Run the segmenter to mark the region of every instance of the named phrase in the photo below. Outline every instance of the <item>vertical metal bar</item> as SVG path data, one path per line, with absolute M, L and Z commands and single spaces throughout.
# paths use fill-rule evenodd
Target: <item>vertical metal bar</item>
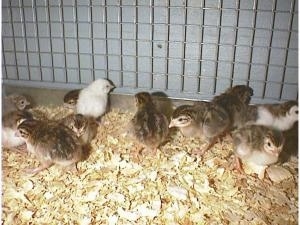
M 136 44 L 135 48 L 136 52 L 136 56 L 135 60 L 136 66 L 136 74 L 135 87 L 138 88 L 138 69 L 139 71 L 138 62 L 138 0 L 136 0 L 135 3 L 135 40 Z
M 251 77 L 251 71 L 253 56 L 253 49 L 254 41 L 256 30 L 256 26 L 257 10 L 257 6 L 258 0 L 254 0 L 253 3 L 253 10 L 252 25 L 252 29 L 253 29 L 250 46 L 250 55 L 248 71 L 247 85 L 249 85 Z
M 183 43 L 183 57 L 182 64 L 183 62 L 182 69 L 181 86 L 181 92 L 185 91 L 184 90 L 184 81 L 185 71 L 186 55 L 186 45 L 187 29 L 187 10 L 188 0 L 185 0 L 185 4 L 184 17 L 185 22 L 184 26 L 184 30 L 183 34 L 184 32 Z
M 220 11 L 218 23 L 218 33 L 217 37 L 218 35 L 217 45 L 216 58 L 215 75 L 213 91 L 214 95 L 216 92 L 217 81 L 218 73 L 219 57 L 219 52 L 220 40 L 221 32 L 222 16 L 222 12 L 223 2 L 224 1 L 220 0 L 218 2 L 218 7 Z
M 150 19 L 151 29 L 151 44 L 152 42 L 151 51 L 151 75 L 150 86 L 152 90 L 154 86 L 154 62 L 153 64 L 154 60 L 154 0 L 150 0 L 151 15 Z
M 235 34 L 233 50 L 233 56 L 231 68 L 231 74 L 230 83 L 230 87 L 232 87 L 233 86 L 234 72 L 236 56 L 236 48 L 237 44 L 238 30 L 239 19 L 240 7 L 240 0 L 236 0 L 236 19 L 235 30 Z
M 273 37 L 274 28 L 275 20 L 275 12 L 277 4 L 277 0 L 273 0 L 272 9 L 272 15 L 271 24 L 271 28 L 270 32 L 271 32 L 269 44 L 267 60 L 265 76 L 265 82 L 263 87 L 263 91 L 262 98 L 264 98 L 266 93 L 266 89 L 268 78 L 269 67 L 270 61 L 271 52 Z
M 291 2 L 290 13 L 289 24 L 289 28 L 288 32 L 289 32 L 287 43 L 286 45 L 284 65 L 283 70 L 283 74 L 281 82 L 281 86 L 279 100 L 281 100 L 283 92 L 284 83 L 286 71 L 288 56 L 288 54 L 290 42 L 292 30 L 293 21 L 294 17 L 295 4 L 295 0 L 292 0 Z
M 202 73 L 201 75 L 202 65 L 203 48 L 204 26 L 205 12 L 204 7 L 205 9 L 205 0 L 203 0 L 202 3 L 202 19 L 201 32 L 200 36 L 201 38 L 199 46 L 200 47 L 199 52 L 200 50 L 199 66 L 199 70 L 198 83 L 198 94 L 201 90 L 201 79 Z
M 20 11 L 20 14 L 24 15 L 21 17 L 21 21 L 23 25 L 22 27 L 24 27 L 24 33 L 22 32 L 24 34 L 23 36 L 25 40 L 25 49 L 27 60 L 27 68 L 29 76 L 29 78 L 31 77 L 31 73 L 29 67 L 30 67 L 29 62 L 28 48 L 27 41 L 27 35 L 25 23 L 24 11 L 24 7 L 23 0 L 20 0 L 19 3 L 20 8 L 21 6 L 20 10 L 21 10 L 22 7 L 22 12 Z M 40 51 L 38 52 L 39 58 L 39 64 L 41 76 L 41 81 L 42 79 L 42 75 L 41 62 Z M 38 48 L 39 46 L 39 40 L 38 42 Z
M 49 1 L 47 1 L 48 15 L 49 26 L 50 42 L 51 61 L 52 73 L 52 81 L 54 81 L 54 70 L 53 55 L 53 48 L 52 39 L 51 24 L 50 10 L 50 6 Z M 64 43 L 64 47 L 65 45 L 65 40 L 63 37 Z M 66 55 L 66 53 L 64 50 L 64 55 Z
M 4 51 L 3 45 L 4 47 L 3 37 L 2 40 L 2 51 L 3 63 L 2 67 L 5 71 L 5 77 L 3 77 L 7 79 L 8 78 L 7 74 L 6 61 Z M 2 71 L 2 78 L 3 76 L 3 69 Z M 16 64 L 16 60 L 15 58 L 15 62 Z
M 67 65 L 66 51 L 65 38 L 66 38 L 65 36 L 65 32 L 64 17 L 63 0 L 61 0 L 61 13 L 62 17 L 60 23 L 61 21 L 63 34 L 64 46 L 64 56 L 65 70 L 65 74 L 66 82 L 68 82 L 68 78 Z M 53 68 L 53 81 L 55 81 L 54 69 L 54 65 Z M 52 58 L 53 60 L 53 54 L 51 51 Z
M 79 79 L 79 83 L 82 83 L 81 74 L 80 57 L 80 53 L 79 46 L 80 48 L 79 41 L 79 26 L 78 13 L 78 9 L 77 0 L 75 0 L 74 4 L 73 9 L 75 9 L 75 14 L 77 15 L 75 15 L 76 31 L 77 48 L 77 57 L 78 63 Z
M 122 4 L 122 0 L 120 0 L 120 8 L 119 15 L 120 31 L 120 61 L 121 65 L 119 66 L 121 66 L 120 79 L 120 86 L 123 87 L 124 85 L 124 81 L 123 79 L 124 75 L 123 58 L 123 27 L 122 27 L 123 25 L 122 20 L 123 22 L 122 15 L 123 15 L 122 12 L 123 11 Z
M 170 2 L 170 0 L 168 0 L 168 5 L 167 22 L 167 27 L 168 25 L 167 32 L 167 47 L 166 45 L 167 51 L 166 68 L 166 79 L 165 88 L 166 90 L 168 89 L 168 85 L 169 69 L 169 50 L 170 34 L 170 5 L 171 7 Z
M 41 82 L 43 79 L 42 72 L 41 57 L 41 48 L 39 36 L 39 28 L 38 24 L 39 24 L 37 16 L 37 10 L 36 3 L 37 2 L 33 1 L 34 2 L 35 14 L 35 20 L 37 24 L 36 26 L 37 42 L 38 50 L 39 58 L 39 62 L 41 77 Z M 31 80 L 30 76 L 29 79 Z M 48 38 L 51 39 L 51 37 Z M 29 71 L 29 66 L 28 69 Z
M 12 29 L 12 35 L 13 41 L 14 51 L 16 63 L 16 67 L 17 77 L 18 81 L 20 79 L 18 66 L 17 57 L 16 51 L 17 53 L 16 46 L 16 42 L 15 38 L 14 25 L 13 21 L 12 10 L 11 1 L 9 1 L 10 17 Z M 29 71 L 29 68 L 28 69 Z M 29 77 L 30 79 L 30 76 Z
M 105 42 L 106 48 L 106 77 L 108 80 L 109 76 L 109 72 L 108 65 L 109 67 L 108 58 L 108 34 L 107 36 L 108 29 L 107 14 L 107 0 L 104 0 L 104 14 L 103 21 L 105 24 L 105 40 L 106 44 Z
M 95 57 L 94 50 L 94 41 L 93 26 L 93 14 L 92 10 L 93 6 L 92 8 L 93 3 L 92 2 L 94 1 L 90 0 L 89 5 L 90 17 L 91 33 L 91 41 L 92 57 L 91 55 L 92 59 L 91 61 L 92 63 L 92 80 L 95 80 L 95 72 L 94 55 Z

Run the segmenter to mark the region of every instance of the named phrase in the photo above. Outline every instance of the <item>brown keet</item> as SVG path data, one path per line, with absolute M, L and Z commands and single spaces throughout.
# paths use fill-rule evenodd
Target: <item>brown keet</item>
M 25 170 L 29 173 L 35 174 L 49 167 L 54 164 L 60 165 L 64 167 L 71 167 L 76 168 L 76 163 L 81 160 L 82 154 L 82 147 L 79 140 L 73 132 L 68 128 L 56 122 L 50 121 L 26 120 L 18 125 L 18 133 L 25 141 L 27 146 L 27 150 L 34 155 L 40 161 L 41 165 L 37 168 Z
M 184 105 L 177 107 L 174 111 L 172 115 L 171 121 L 168 128 L 174 127 L 178 127 L 181 132 L 184 136 L 191 137 L 197 137 L 209 142 L 208 143 L 207 146 L 202 149 L 196 149 L 193 153 L 201 155 L 214 145 L 218 138 L 225 134 L 228 128 L 229 124 L 229 118 L 225 110 L 217 105 L 211 104 L 213 103 L 203 101 L 199 101 L 193 105 Z
M 152 153 L 156 153 L 158 147 L 164 142 L 165 142 L 168 136 L 168 121 L 165 115 L 157 110 L 155 105 L 153 102 L 150 94 L 146 92 L 140 92 L 135 95 L 135 100 L 137 109 L 135 114 L 131 121 L 131 128 L 132 132 L 131 132 L 134 137 L 143 147 L 152 151 Z
M 66 93 L 63 100 L 64 102 L 64 106 L 71 109 L 75 109 L 76 107 L 77 102 L 79 95 L 81 89 L 74 89 L 76 90 L 72 90 Z
M 89 144 L 96 135 L 98 125 L 94 118 L 88 117 L 86 117 L 81 114 L 70 114 L 61 120 L 61 123 L 72 130 L 80 140 L 82 144 Z
M 243 171 L 240 163 L 240 159 L 245 162 L 252 163 L 261 166 L 268 166 L 277 162 L 280 154 L 282 150 L 284 142 L 284 138 L 282 132 L 277 130 L 272 129 L 264 126 L 258 125 L 247 125 L 232 132 L 233 138 L 234 150 L 236 158 L 236 166 L 239 171 Z
M 5 96 L 2 103 L 2 115 L 5 115 L 11 112 L 18 110 L 20 111 L 23 110 L 28 107 L 31 103 L 24 95 L 16 94 L 10 94 L 12 95 Z
M 244 124 L 244 117 L 246 113 L 247 109 L 247 107 L 250 101 L 253 94 L 253 90 L 252 88 L 245 85 L 237 85 L 233 87 L 228 89 L 223 93 L 219 95 L 214 97 L 212 101 L 213 104 L 217 105 L 225 110 L 229 117 L 230 122 L 230 126 L 229 129 L 231 130 L 238 127 L 242 127 Z

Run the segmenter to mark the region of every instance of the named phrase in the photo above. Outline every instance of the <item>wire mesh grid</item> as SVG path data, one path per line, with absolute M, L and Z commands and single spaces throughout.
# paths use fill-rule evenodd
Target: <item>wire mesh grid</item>
M 2 0 L 2 70 L 4 83 L 37 87 L 62 88 L 68 89 L 82 87 L 100 77 L 112 80 L 117 87 L 115 92 L 123 94 L 131 94 L 141 91 L 162 91 L 173 98 L 196 99 L 210 99 L 215 95 L 236 84 L 247 84 L 254 88 L 256 101 L 280 101 L 298 98 L 298 0 L 277 1 L 279 0 L 168 0 L 164 1 L 152 0 L 56 0 Z

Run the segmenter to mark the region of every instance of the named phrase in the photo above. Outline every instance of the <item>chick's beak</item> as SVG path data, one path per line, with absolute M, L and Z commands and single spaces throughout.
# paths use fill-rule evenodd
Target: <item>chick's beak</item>
M 19 130 L 17 130 L 14 135 L 16 137 L 21 137 L 21 134 Z
M 169 125 L 169 129 L 170 128 L 174 127 L 174 123 L 172 119 Z

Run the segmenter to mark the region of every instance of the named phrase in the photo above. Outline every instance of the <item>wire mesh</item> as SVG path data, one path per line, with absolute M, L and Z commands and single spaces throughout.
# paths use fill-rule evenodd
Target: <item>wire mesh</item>
M 238 84 L 247 84 L 254 88 L 254 101 L 260 102 L 281 101 L 298 98 L 298 0 L 279 1 L 275 0 L 264 1 L 260 0 L 168 0 L 164 1 L 150 0 L 96 0 L 58 0 L 54 1 L 46 0 L 41 1 L 23 0 L 2 0 L 2 75 L 4 84 L 21 85 L 36 87 L 63 88 L 68 89 L 82 87 L 98 78 L 109 78 L 118 88 L 114 91 L 121 94 L 131 94 L 141 91 L 163 91 L 172 98 L 195 99 L 209 99 L 231 86 Z

